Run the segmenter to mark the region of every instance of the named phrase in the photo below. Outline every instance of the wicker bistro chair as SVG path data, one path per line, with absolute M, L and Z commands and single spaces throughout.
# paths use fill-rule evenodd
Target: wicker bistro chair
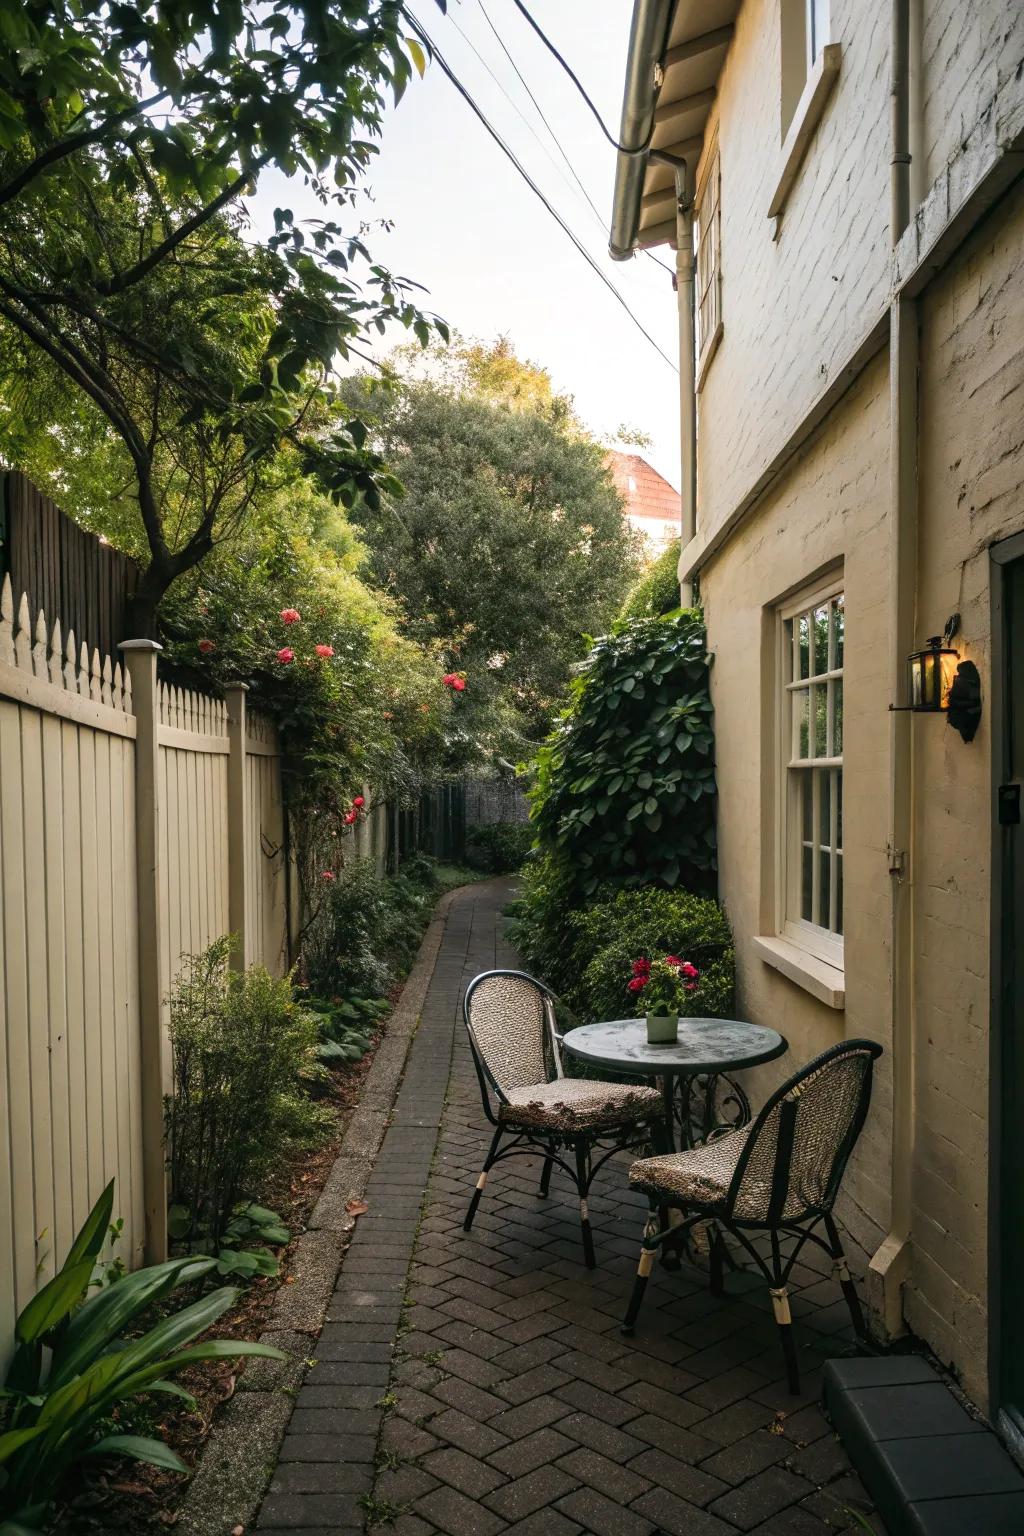
M 740 1243 L 767 1279 L 791 1391 L 799 1393 L 799 1375 L 788 1296 L 788 1279 L 806 1241 L 814 1242 L 831 1257 L 858 1337 L 866 1336 L 863 1315 L 831 1211 L 850 1155 L 864 1123 L 869 1105 L 873 1064 L 883 1049 L 873 1041 L 853 1039 L 824 1052 L 781 1086 L 749 1126 L 714 1139 L 696 1150 L 645 1159 L 632 1164 L 629 1184 L 647 1194 L 652 1208 L 645 1229 L 638 1272 L 622 1331 L 632 1334 L 659 1243 L 676 1247 L 696 1223 L 711 1223 L 711 1288 L 717 1295 L 723 1292 L 724 1229 Z M 659 1211 L 667 1205 L 683 1209 L 684 1221 L 663 1231 Z M 751 1238 L 758 1233 L 768 1234 L 770 1259 L 759 1253 Z M 783 1238 L 796 1239 L 788 1258 L 781 1250 Z
M 544 1158 L 539 1195 L 546 1197 L 555 1163 L 572 1177 L 578 1191 L 583 1247 L 587 1267 L 596 1267 L 588 1204 L 588 1193 L 597 1170 L 617 1151 L 646 1146 L 661 1150 L 665 1147 L 662 1098 L 657 1090 L 645 1086 L 568 1078 L 563 1075 L 553 993 L 529 975 L 513 970 L 493 970 L 477 976 L 469 985 L 464 999 L 464 1014 L 486 1118 L 496 1128 L 463 1224 L 469 1232 L 493 1164 L 514 1155 L 539 1155 Z M 561 1154 L 573 1155 L 571 1164 Z

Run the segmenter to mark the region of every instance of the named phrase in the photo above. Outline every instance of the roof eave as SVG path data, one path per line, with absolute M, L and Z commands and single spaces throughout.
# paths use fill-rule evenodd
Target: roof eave
M 609 250 L 613 259 L 621 261 L 630 258 L 635 250 L 644 180 L 653 126 L 657 93 L 656 72 L 666 48 L 675 0 L 635 0 L 631 27 L 619 138 L 620 148 L 617 159 Z

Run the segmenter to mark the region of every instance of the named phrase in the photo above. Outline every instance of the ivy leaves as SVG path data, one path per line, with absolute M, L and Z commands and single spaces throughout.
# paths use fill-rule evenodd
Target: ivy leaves
M 555 856 L 586 896 L 607 880 L 627 886 L 656 883 L 706 889 L 712 887 L 715 859 L 713 727 L 704 631 L 698 613 L 678 611 L 662 618 L 627 621 L 596 642 L 574 681 L 572 702 L 538 756 L 532 813 L 541 845 Z

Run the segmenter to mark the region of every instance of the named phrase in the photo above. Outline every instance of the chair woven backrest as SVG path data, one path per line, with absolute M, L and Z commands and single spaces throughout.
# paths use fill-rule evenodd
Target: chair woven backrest
M 881 1047 L 868 1040 L 850 1040 L 817 1057 L 774 1093 L 754 1122 L 728 1192 L 732 1215 L 739 1219 L 774 1224 L 831 1209 L 848 1159 L 867 1115 L 874 1059 L 881 1054 Z
M 472 1042 L 490 1078 L 499 1091 L 506 1094 L 512 1090 L 549 1081 L 557 1070 L 549 1032 L 551 1015 L 550 995 L 540 983 L 525 973 L 512 971 L 493 971 L 477 976 L 467 990 L 464 1007 L 465 1017 Z

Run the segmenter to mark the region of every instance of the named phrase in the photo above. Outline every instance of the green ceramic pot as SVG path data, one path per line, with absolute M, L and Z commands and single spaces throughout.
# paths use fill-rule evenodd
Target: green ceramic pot
M 646 1017 L 648 1043 L 654 1044 L 671 1043 L 677 1039 L 678 1025 L 678 1014 L 658 1014 L 648 1013 Z

